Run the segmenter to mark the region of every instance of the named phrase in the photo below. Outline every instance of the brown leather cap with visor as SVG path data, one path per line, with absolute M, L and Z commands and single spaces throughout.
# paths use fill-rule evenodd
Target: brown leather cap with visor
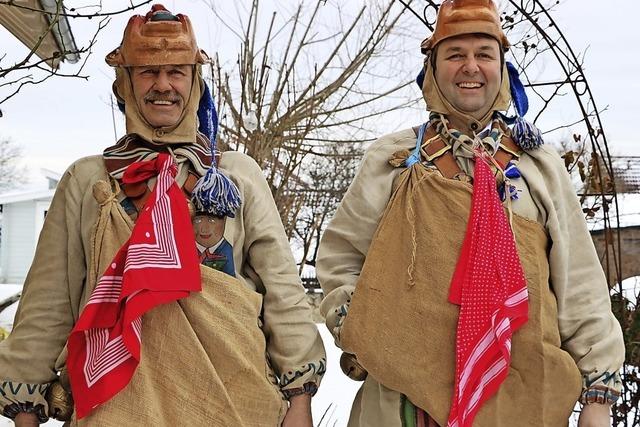
M 433 34 L 422 42 L 421 46 L 423 54 L 431 50 L 441 41 L 451 37 L 469 34 L 486 34 L 496 39 L 504 51 L 508 50 L 510 46 L 509 42 L 501 27 L 499 15 L 496 7 L 492 0 L 445 0 L 440 6 L 435 27 Z
M 173 15 L 163 5 L 155 4 L 145 16 L 137 15 L 131 17 L 125 29 L 121 45 L 108 54 L 105 59 L 110 66 L 117 67 L 148 66 L 166 65 L 173 64 L 179 65 L 188 64 L 203 64 L 210 61 L 205 52 L 198 48 L 195 37 L 189 18 L 181 14 Z

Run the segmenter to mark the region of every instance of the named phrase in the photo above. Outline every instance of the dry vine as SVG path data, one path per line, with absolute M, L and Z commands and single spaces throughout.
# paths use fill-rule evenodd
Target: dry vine
M 350 18 L 340 10 L 340 2 L 316 2 L 306 8 L 302 4 L 290 15 L 280 16 L 276 13 L 263 14 L 259 0 L 253 0 L 242 28 L 228 28 L 238 39 L 242 49 L 232 70 L 228 71 L 217 55 L 212 72 L 215 91 L 220 106 L 221 142 L 231 149 L 248 153 L 263 168 L 289 237 L 296 248 L 301 250 L 300 271 L 306 265 L 314 266 L 320 232 L 326 225 L 353 176 L 361 151 L 361 144 L 372 140 L 377 133 L 371 121 L 391 111 L 401 110 L 416 104 L 417 99 L 397 94 L 412 84 L 414 69 L 398 72 L 381 67 L 390 57 L 388 37 L 399 25 L 403 9 L 389 2 L 362 7 Z M 342 20 L 333 28 L 327 30 L 325 13 L 333 12 Z M 366 87 L 374 73 L 376 82 L 375 87 Z M 220 20 L 224 22 L 212 1 L 211 8 Z

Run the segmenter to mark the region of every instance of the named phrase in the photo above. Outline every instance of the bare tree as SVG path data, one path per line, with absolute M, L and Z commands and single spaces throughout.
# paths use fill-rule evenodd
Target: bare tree
M 296 218 L 290 218 L 288 222 L 292 227 L 289 238 L 293 238 L 294 243 L 300 246 L 301 260 L 299 271 L 302 272 L 305 265 L 315 267 L 321 235 L 327 226 L 344 194 L 350 185 L 356 170 L 362 150 L 358 145 L 334 146 L 329 157 L 314 156 L 305 169 L 309 181 L 314 183 L 314 187 L 283 194 L 283 200 L 292 199 L 294 203 L 300 203 L 300 208 L 287 210 Z
M 213 84 L 218 97 L 221 127 L 220 142 L 228 148 L 244 152 L 253 157 L 263 169 L 289 236 L 302 251 L 300 265 L 313 265 L 320 233 L 352 179 L 358 157 L 360 144 L 371 141 L 380 132 L 374 121 L 384 119 L 386 113 L 417 105 L 417 97 L 406 90 L 413 82 L 415 67 L 400 67 L 398 58 L 404 57 L 402 49 L 389 42 L 392 32 L 402 30 L 401 19 L 405 8 L 393 1 L 373 2 L 350 14 L 343 10 L 340 1 L 310 2 L 311 6 L 305 9 L 302 5 L 283 18 L 275 12 L 266 15 L 262 12 L 260 0 L 253 0 L 241 28 L 228 28 L 237 37 L 241 50 L 231 70 L 227 70 L 217 54 L 212 68 Z M 226 22 L 212 1 L 211 10 L 221 22 Z
M 24 169 L 18 164 L 22 156 L 22 148 L 9 139 L 0 139 L 0 191 L 7 190 L 25 181 Z
M 131 1 L 129 6 L 116 10 L 105 10 L 101 0 L 88 1 L 72 8 L 65 7 L 63 0 L 51 0 L 38 2 L 39 7 L 33 7 L 30 2 L 18 0 L 0 0 L 0 18 L 4 18 L 5 25 L 11 21 L 22 20 L 33 23 L 34 28 L 25 28 L 21 26 L 18 31 L 21 38 L 28 46 L 29 50 L 22 58 L 8 58 L 7 52 L 0 47 L 0 105 L 17 95 L 25 86 L 40 84 L 53 77 L 60 78 L 73 78 L 88 79 L 88 75 L 82 73 L 100 33 L 105 29 L 111 16 L 129 12 L 144 5 L 149 4 L 152 0 Z M 72 34 L 69 21 L 74 19 L 96 20 L 92 36 L 78 44 Z M 59 65 L 62 60 L 77 64 L 68 72 L 60 72 Z M 4 40 L 1 46 L 7 46 Z

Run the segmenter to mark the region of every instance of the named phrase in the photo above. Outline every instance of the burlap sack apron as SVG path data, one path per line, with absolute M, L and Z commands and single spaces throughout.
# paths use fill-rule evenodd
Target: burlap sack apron
M 446 425 L 453 391 L 455 371 L 455 339 L 459 308 L 448 302 L 449 287 L 464 237 L 471 204 L 472 185 L 447 178 L 419 163 L 400 173 L 396 188 L 382 218 L 369 250 L 341 332 L 341 342 L 344 350 L 355 354 L 361 364 L 376 381 L 407 396 L 415 405 L 423 409 L 442 426 Z M 560 348 L 561 343 L 557 323 L 557 304 L 549 283 L 549 269 L 547 256 L 548 240 L 544 229 L 537 223 L 514 214 L 513 224 L 518 250 L 527 279 L 529 295 L 529 322 L 513 335 L 512 359 L 508 377 L 499 390 L 481 409 L 473 425 L 479 427 L 545 427 L 565 426 L 581 391 L 581 376 L 571 356 Z M 415 256 L 415 268 L 410 267 Z
M 279 426 L 286 411 L 286 402 L 276 386 L 269 379 L 270 372 L 266 360 L 266 343 L 259 322 L 262 300 L 261 295 L 245 287 L 239 280 L 221 272 L 201 265 L 202 291 L 187 298 L 157 307 L 143 316 L 142 350 L 141 361 L 130 383 L 112 399 L 99 407 L 89 416 L 79 421 L 73 418 L 70 425 L 87 426 L 270 426 Z M 89 271 L 87 297 L 95 285 L 97 278 L 129 235 L 133 225 L 118 203 L 108 184 L 99 181 L 94 188 L 94 194 L 101 207 L 93 248 L 93 254 Z

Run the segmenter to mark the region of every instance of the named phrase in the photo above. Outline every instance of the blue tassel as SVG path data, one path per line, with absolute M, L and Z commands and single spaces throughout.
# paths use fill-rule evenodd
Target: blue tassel
M 544 144 L 542 133 L 534 124 L 530 123 L 521 117 L 516 117 L 514 125 L 512 129 L 512 135 L 514 142 L 524 150 L 527 151 L 535 149 Z
M 194 204 L 197 212 L 204 212 L 218 216 L 222 216 L 235 217 L 235 211 L 241 206 L 241 200 L 239 190 L 233 181 L 222 173 L 220 173 L 216 167 L 212 166 L 203 177 L 199 179 L 193 191 L 192 198 Z
M 508 190 L 508 194 L 511 200 L 518 200 L 519 196 L 517 188 L 513 185 L 509 184 L 510 185 L 504 185 L 499 187 L 498 190 L 500 198 L 500 199 L 503 203 L 506 199 L 506 191 L 504 190 Z M 509 187 L 507 188 L 504 187 Z
M 203 94 L 200 100 L 198 111 L 199 131 L 209 138 L 211 146 L 212 165 L 204 176 L 199 179 L 194 188 L 192 195 L 192 200 L 198 212 L 204 212 L 217 216 L 235 217 L 235 212 L 241 205 L 240 193 L 236 185 L 231 179 L 220 172 L 215 163 L 215 156 L 217 149 L 218 116 L 212 96 L 208 86 L 205 81 Z
M 528 111 L 529 105 L 524 86 L 519 78 L 519 74 L 515 66 L 511 63 L 507 61 L 506 64 L 508 72 L 509 78 L 511 96 L 516 110 L 519 116 L 524 117 Z
M 529 105 L 524 86 L 519 78 L 519 74 L 515 66 L 507 60 L 506 64 L 509 76 L 510 90 L 513 103 L 518 117 L 509 117 L 502 115 L 506 123 L 513 124 L 512 135 L 514 142 L 526 151 L 536 149 L 544 143 L 540 130 L 533 124 L 528 122 L 523 118 L 528 111 Z
M 504 173 L 505 171 L 505 176 L 510 179 L 516 179 L 522 177 L 521 173 L 514 162 L 509 162 L 506 167 Z
M 420 71 L 415 80 L 417 85 L 422 89 L 424 83 L 425 75 L 425 71 L 424 66 Z
M 508 184 L 509 196 L 511 199 L 512 200 L 518 200 L 519 196 L 516 186 L 510 184 L 509 186 Z
M 218 117 L 214 102 L 209 88 L 206 82 L 204 82 L 204 89 L 203 94 L 200 100 L 197 114 L 199 121 L 199 131 L 205 135 L 210 140 L 213 153 L 215 150 L 217 145 L 216 141 L 217 137 L 218 123 Z

